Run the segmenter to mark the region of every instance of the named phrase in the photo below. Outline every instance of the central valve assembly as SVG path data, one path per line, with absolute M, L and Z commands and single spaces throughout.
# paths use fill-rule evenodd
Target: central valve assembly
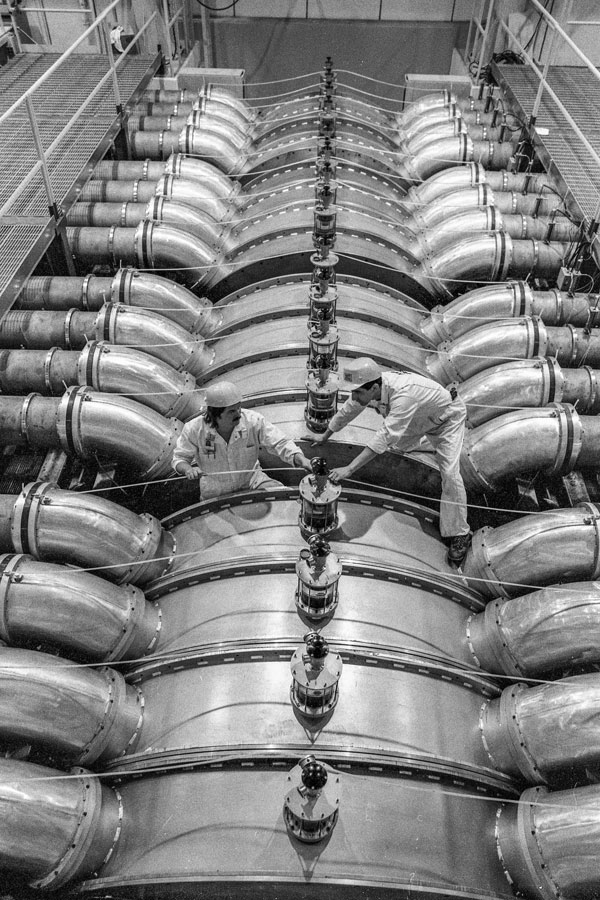
M 299 487 L 300 501 L 299 526 L 303 537 L 307 541 L 313 535 L 326 535 L 338 528 L 338 503 L 341 492 L 341 486 L 330 482 L 328 476 L 329 468 L 326 460 L 315 456 L 311 461 L 312 474 L 305 476 L 300 482 Z
M 287 795 L 284 802 L 284 820 L 289 833 L 297 839 L 306 843 L 316 843 L 328 836 L 334 828 L 338 818 L 341 788 L 339 775 L 316 759 L 314 755 L 307 755 L 288 774 L 288 782 L 297 783 Z
M 329 544 L 322 535 L 315 534 L 308 539 L 309 549 L 302 549 L 296 567 L 298 582 L 296 593 L 296 607 L 310 619 L 318 620 L 330 615 L 336 608 L 339 597 L 338 586 L 342 571 L 342 567 L 336 555 L 331 552 Z
M 290 662 L 292 681 L 290 692 L 292 704 L 303 715 L 314 719 L 324 716 L 333 710 L 338 701 L 339 694 L 338 685 L 343 666 L 341 656 L 336 652 L 330 652 L 326 639 L 316 631 L 307 633 L 304 638 L 305 644 L 295 651 Z

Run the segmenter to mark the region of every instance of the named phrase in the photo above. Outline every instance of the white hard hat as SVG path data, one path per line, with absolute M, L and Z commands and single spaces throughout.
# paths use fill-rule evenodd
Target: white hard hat
M 345 364 L 342 366 L 340 389 L 353 390 L 367 383 L 373 381 L 381 377 L 382 371 L 381 367 L 372 359 L 368 357 L 360 357 Z
M 237 385 L 227 381 L 223 381 L 214 384 L 207 389 L 205 396 L 207 406 L 221 408 L 232 406 L 242 402 L 242 397 Z

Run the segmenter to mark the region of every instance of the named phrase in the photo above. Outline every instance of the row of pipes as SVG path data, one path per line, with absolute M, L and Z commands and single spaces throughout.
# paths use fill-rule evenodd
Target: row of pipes
M 27 486 L 19 497 L 0 496 L 2 612 L 0 638 L 18 646 L 2 648 L 0 734 L 19 743 L 38 742 L 77 765 L 112 759 L 133 749 L 143 715 L 143 697 L 114 668 L 84 668 L 65 659 L 18 647 L 19 643 L 40 640 L 61 648 L 66 656 L 109 664 L 156 650 L 161 610 L 143 596 L 143 586 L 166 572 L 175 553 L 170 534 L 152 516 L 139 516 L 101 498 L 74 494 L 43 482 Z M 191 418 L 199 409 L 197 384 L 211 377 L 214 354 L 205 339 L 226 327 L 228 307 L 212 307 L 182 286 L 150 273 L 122 269 L 113 277 L 31 279 L 20 308 L 2 325 L 2 393 L 36 391 L 50 396 L 2 397 L 5 443 L 62 447 L 86 457 L 107 442 L 135 445 L 139 471 L 149 479 L 166 473 L 179 419 Z M 597 598 L 599 513 L 594 506 L 531 516 L 496 529 L 481 529 L 464 577 L 492 599 L 485 611 L 470 618 L 467 632 L 475 663 L 512 677 L 536 677 L 572 664 L 599 662 L 600 605 Z M 509 402 L 500 387 L 472 387 L 471 380 L 486 370 L 475 361 L 481 355 L 492 361 L 494 372 L 519 351 L 547 387 L 540 395 L 543 415 L 572 437 L 551 462 L 559 471 L 594 454 L 593 416 L 580 416 L 567 406 L 546 408 L 545 403 L 576 401 L 576 368 L 593 361 L 595 297 L 531 290 L 524 284 L 483 287 L 421 317 L 422 345 L 429 348 L 431 374 L 443 383 L 457 382 L 473 417 L 479 404 L 494 406 L 487 391 L 497 390 L 505 406 L 539 405 L 512 394 Z M 529 275 L 534 255 L 548 277 L 574 237 L 569 224 L 556 249 L 552 216 L 556 195 L 546 196 L 547 178 L 517 175 L 510 188 L 510 172 L 484 170 L 480 163 L 448 169 L 448 146 L 458 147 L 456 162 L 481 158 L 485 150 L 464 133 L 417 144 L 417 136 L 440 126 L 456 128 L 453 100 L 422 101 L 400 122 L 384 124 L 371 107 L 347 101 L 348 132 L 338 131 L 338 156 L 344 160 L 344 139 L 358 134 L 349 126 L 362 118 L 369 138 L 379 133 L 380 155 L 369 156 L 375 167 L 383 156 L 386 168 L 415 179 L 432 175 L 396 202 L 398 180 L 391 183 L 387 213 L 395 221 L 395 245 L 425 257 L 434 246 L 441 262 L 427 263 L 439 276 L 456 253 L 457 242 L 445 245 L 434 228 L 468 195 L 492 210 L 499 195 L 507 210 L 518 193 L 534 212 L 539 234 L 529 242 L 501 230 L 505 263 L 468 270 L 475 280 L 488 280 L 482 273 Z M 98 778 L 60 779 L 61 772 L 11 758 L 2 761 L 3 783 L 20 782 L 26 800 L 15 805 L 11 790 L 0 790 L 2 822 L 10 817 L 15 834 L 27 833 L 29 844 L 7 848 L 3 837 L 3 858 L 25 860 L 38 885 L 54 887 L 98 869 L 111 853 L 121 828 L 123 808 L 117 788 L 101 787 Z M 600 753 L 593 712 L 600 701 L 593 674 L 527 688 L 518 684 L 488 703 L 482 712 L 482 730 L 493 763 L 499 769 L 541 785 L 556 769 L 594 762 Z M 190 123 L 170 147 L 167 131 L 132 131 L 131 140 L 138 155 L 156 145 L 156 159 L 174 150 L 197 153 L 207 143 L 215 166 L 245 181 L 250 159 L 260 160 L 263 173 L 281 152 L 281 129 L 296 119 L 286 163 L 299 143 L 298 165 L 310 144 L 301 145 L 304 112 L 299 101 L 281 104 L 271 115 L 285 124 L 261 122 L 237 100 L 204 105 L 201 128 Z M 147 228 L 133 254 L 118 234 L 130 227 L 109 225 L 103 238 L 111 252 L 94 252 L 94 259 L 142 260 L 149 269 L 164 231 Z M 168 429 L 152 442 L 139 399 L 103 397 L 101 390 L 134 397 L 145 392 L 163 397 L 147 402 L 159 419 L 170 417 Z M 479 456 L 468 445 L 475 487 L 494 485 L 503 470 L 484 467 L 488 446 Z M 239 148 L 227 139 L 226 118 L 216 114 L 228 109 L 255 127 Z M 217 172 L 214 182 L 231 193 L 217 198 L 232 216 L 249 207 L 232 206 L 245 192 Z M 476 230 L 482 234 L 458 243 L 472 261 L 491 238 L 488 217 Z M 528 854 L 515 837 L 500 838 L 509 871 Z M 221 253 L 226 239 L 219 231 L 210 251 L 192 259 L 195 277 Z M 98 236 L 79 224 L 71 233 L 76 253 Z M 430 296 L 443 298 L 464 269 L 450 267 L 450 288 L 447 282 Z M 591 788 L 576 789 L 579 810 L 595 798 Z M 175 244 L 188 262 L 189 234 L 184 228 Z M 35 720 L 41 690 L 53 715 Z M 574 583 L 522 595 L 528 584 Z M 158 251 L 160 268 L 182 260 L 174 253 Z M 524 264 L 513 265 L 520 241 L 530 249 Z M 417 158 L 394 160 L 397 148 L 410 146 Z M 493 160 L 507 160 L 508 147 L 494 145 Z M 216 144 L 208 116 L 214 116 L 222 144 Z M 570 710 L 568 723 L 558 728 L 557 717 Z M 456 187 L 461 178 L 477 179 L 473 186 Z M 143 161 L 147 181 L 157 169 Z M 579 369 L 593 385 L 594 370 Z M 544 209 L 551 217 L 540 224 L 537 214 Z M 37 828 L 31 828 L 31 810 L 36 806 Z M 544 807 L 537 806 L 539 829 Z

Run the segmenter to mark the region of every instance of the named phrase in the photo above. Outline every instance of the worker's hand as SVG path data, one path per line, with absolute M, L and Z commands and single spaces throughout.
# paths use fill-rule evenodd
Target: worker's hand
M 197 466 L 190 465 L 188 464 L 182 473 L 188 480 L 196 480 L 202 475 L 200 468 Z
M 309 433 L 303 436 L 301 440 L 308 442 L 310 446 L 315 447 L 321 446 L 325 444 L 328 439 L 328 437 L 323 434 L 318 435 L 316 434 Z
M 303 454 L 296 454 L 294 458 L 294 464 L 296 468 L 302 468 L 308 471 L 312 471 L 311 460 Z
M 350 466 L 341 467 L 332 469 L 329 474 L 329 480 L 333 483 L 339 483 L 339 481 L 351 478 L 352 476 L 352 470 Z

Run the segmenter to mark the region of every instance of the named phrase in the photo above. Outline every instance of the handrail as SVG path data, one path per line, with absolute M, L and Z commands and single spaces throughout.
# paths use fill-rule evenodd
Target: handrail
M 599 82 L 600 80 L 600 72 L 572 39 L 568 35 L 554 18 L 538 0 L 529 0 L 547 20 L 549 25 L 562 37 L 567 44 L 575 53 Z
M 72 55 L 77 47 L 89 37 L 97 28 L 100 22 L 104 20 L 112 10 L 125 0 L 114 0 L 110 4 L 94 21 L 55 62 L 50 67 L 31 87 L 27 89 L 14 104 L 0 116 L 0 124 L 16 112 L 19 107 L 24 103 L 26 99 L 34 94 L 41 84 L 45 83 L 60 67 L 68 57 Z

